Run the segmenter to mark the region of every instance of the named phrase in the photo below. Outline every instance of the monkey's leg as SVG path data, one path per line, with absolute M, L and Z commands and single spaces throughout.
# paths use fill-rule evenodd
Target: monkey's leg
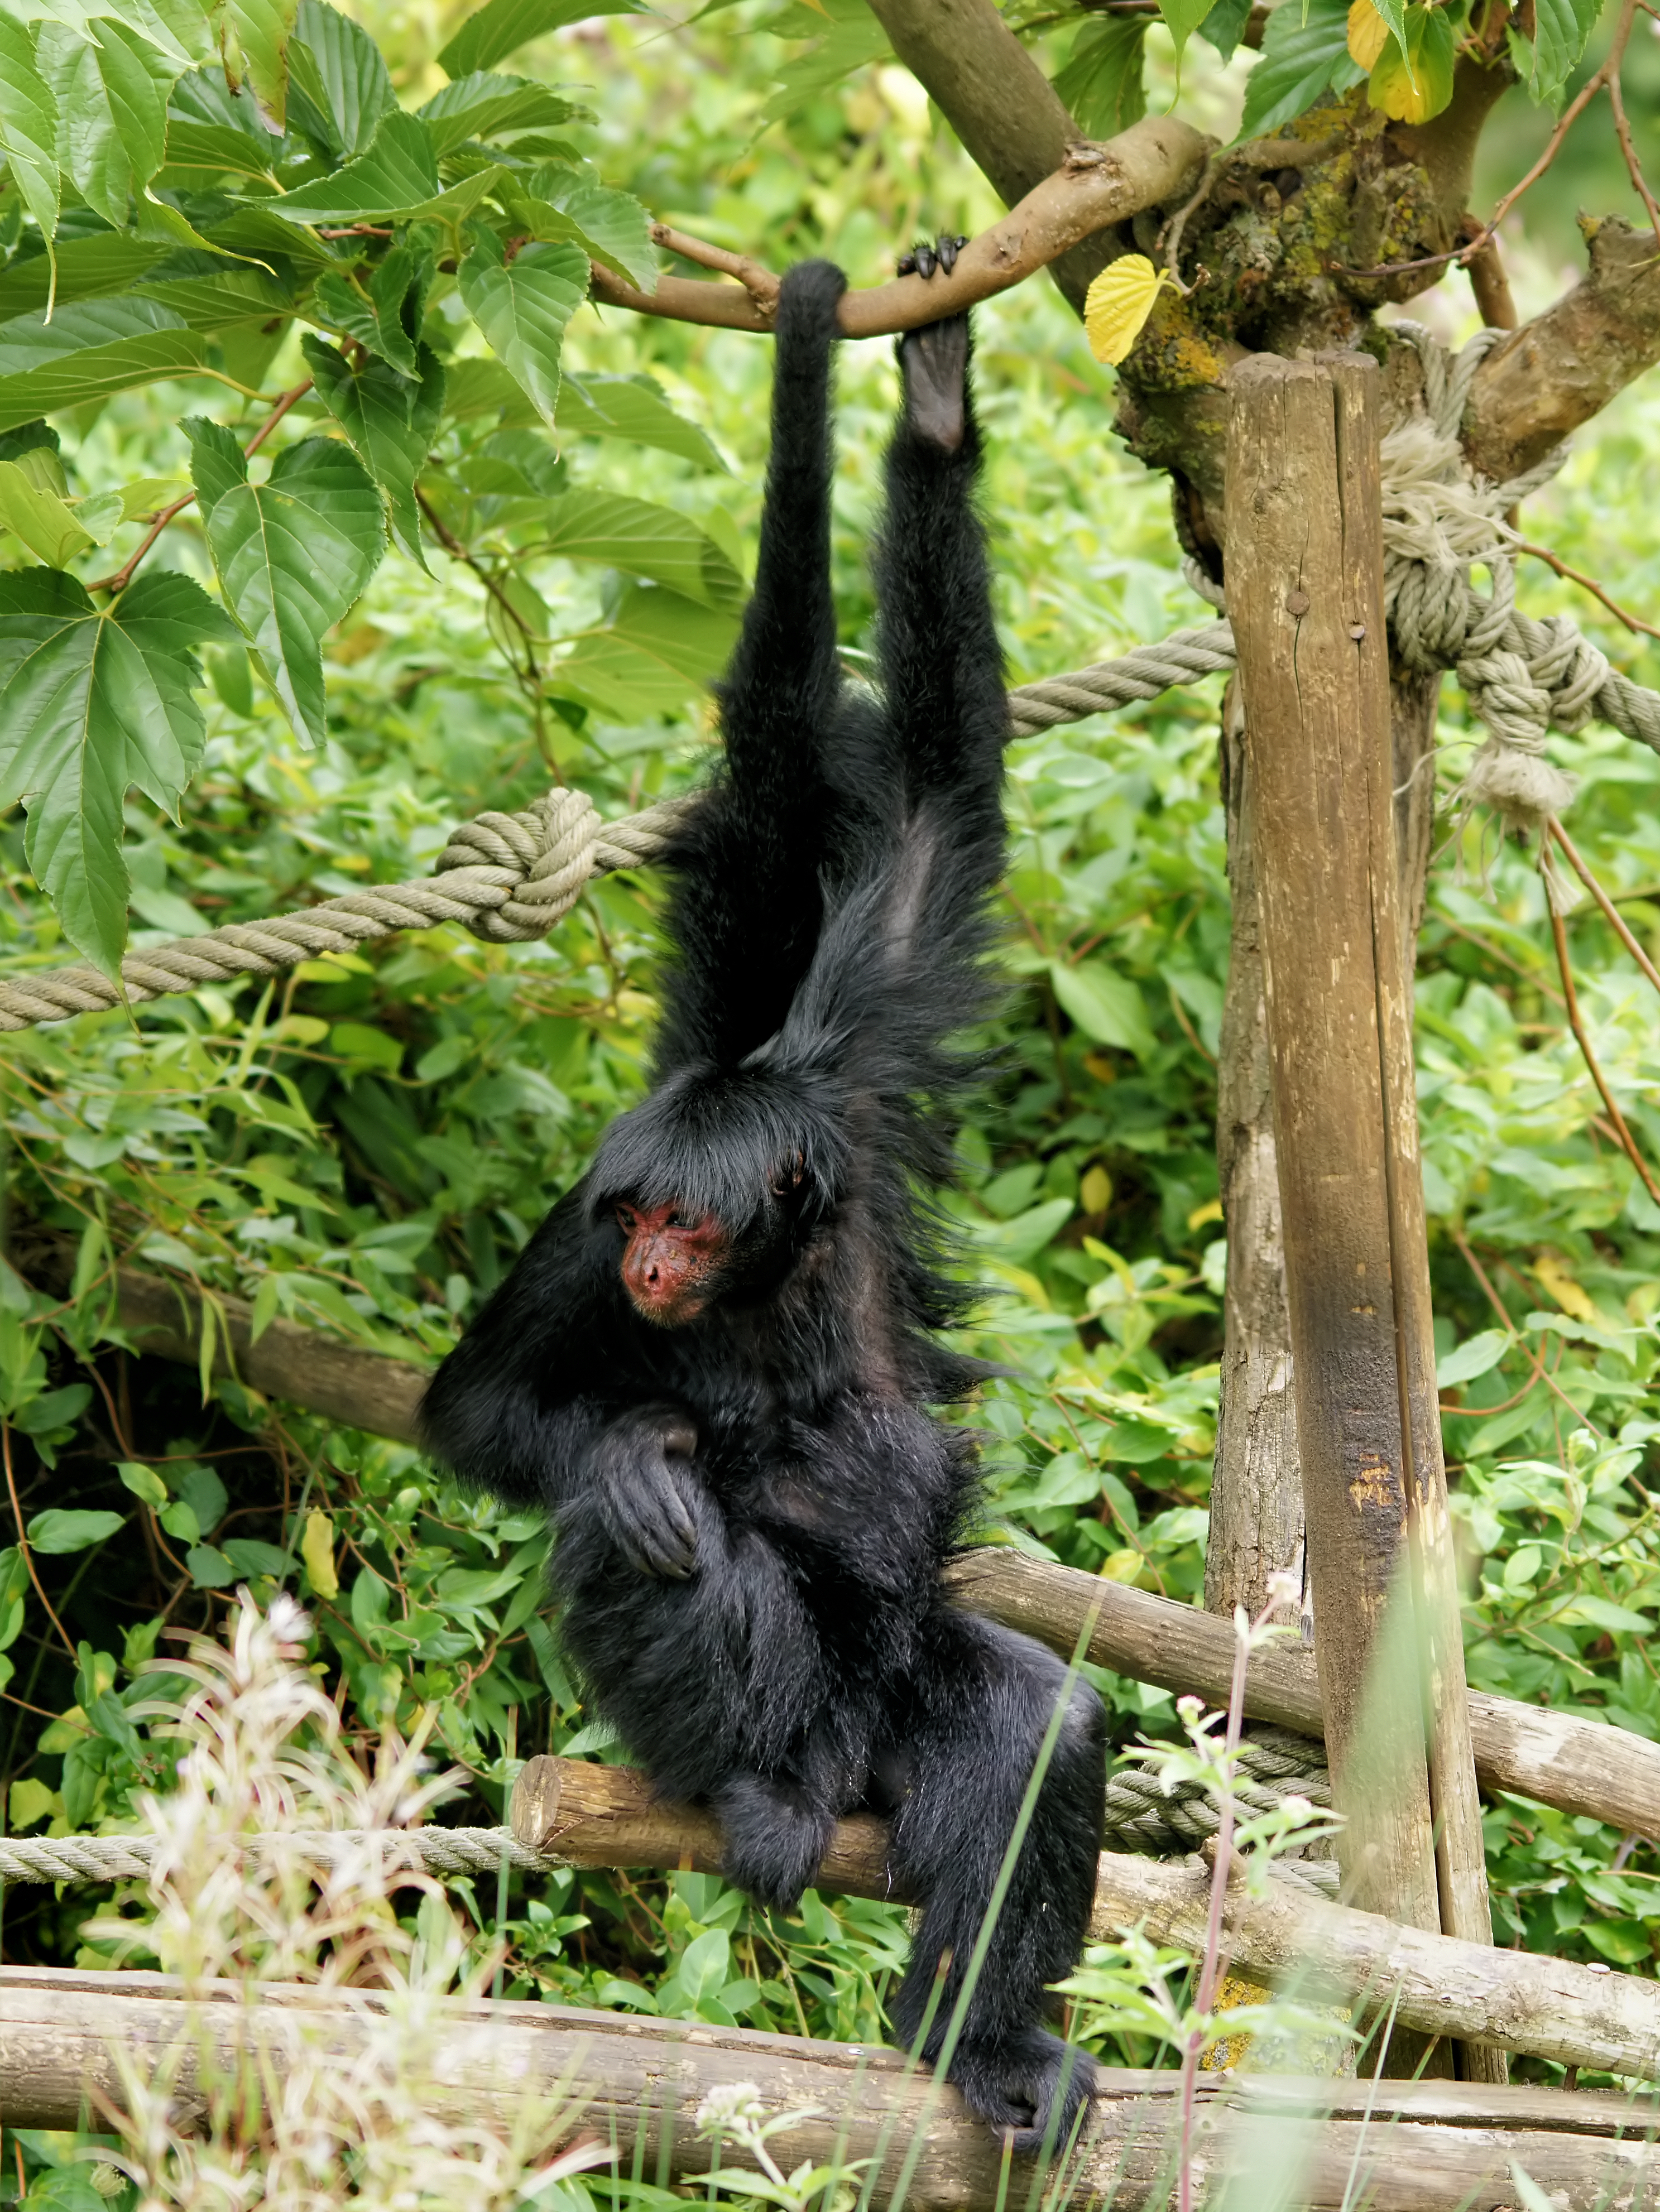
M 919 2031 L 938 1977 L 944 1980 L 922 2051 L 927 2059 L 939 2057 L 1025 1790 L 1057 1702 L 1067 1701 L 1018 1857 L 970 1996 L 948 2073 L 972 2111 L 1028 2150 L 1064 2143 L 1095 2076 L 1092 2062 L 1041 2025 L 1056 2002 L 1047 1991 L 1075 1965 L 1092 1903 L 1104 1785 L 1104 1722 L 1098 1699 L 1049 1653 L 1028 1639 L 985 1622 L 942 1613 L 933 1619 L 913 1686 L 914 1704 L 901 1752 L 904 1784 L 893 1827 L 895 1871 L 927 1901 L 893 2017 L 908 2041 Z
M 713 1798 L 713 1808 L 722 1825 L 726 1842 L 721 1862 L 724 1875 L 757 1904 L 792 1912 L 818 1874 L 835 1826 L 835 1812 L 809 1786 L 751 1772 L 733 1775 Z

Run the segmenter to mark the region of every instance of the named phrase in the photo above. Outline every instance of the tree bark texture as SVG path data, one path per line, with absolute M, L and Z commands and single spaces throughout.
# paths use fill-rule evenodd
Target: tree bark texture
M 1396 893 L 1395 775 L 1383 585 L 1377 371 L 1369 358 L 1353 355 L 1294 364 L 1261 356 L 1233 374 L 1226 517 L 1231 615 L 1238 644 L 1249 763 L 1256 778 L 1256 854 L 1270 1065 L 1307 1533 L 1335 1801 L 1348 1817 L 1338 1849 L 1352 1895 L 1406 1923 L 1490 1941 L 1480 1816 L 1468 1735 L 1461 1636 L 1439 1440 L 1411 1045 Z
M 428 2101 L 435 2114 L 510 2126 L 528 2104 L 587 2100 L 574 2130 L 615 2147 L 622 2169 L 700 2178 L 714 2163 L 694 2124 L 699 2104 L 716 2087 L 753 2084 L 768 2112 L 800 2116 L 774 2147 L 785 2164 L 873 2161 L 872 2203 L 885 2207 L 916 2130 L 924 2146 L 905 2200 L 921 2212 L 986 2212 L 1000 2202 L 1024 2203 L 1036 2176 L 1022 2161 L 1008 2190 L 996 2137 L 890 2051 L 526 2002 L 449 2004 Z M 1373 2084 L 1244 2076 L 1201 2087 L 1195 2144 L 1200 2188 L 1214 2203 L 1229 2175 L 1290 2174 L 1308 2211 L 1489 2212 L 1517 2203 L 1514 2161 L 1566 2212 L 1649 2203 L 1660 2180 L 1660 2154 L 1645 2136 L 1655 2113 L 1623 2098 L 1432 2082 Z M 9 2126 L 76 2128 L 89 2094 L 119 2110 L 123 2086 L 111 2052 L 119 2047 L 143 2072 L 176 2062 L 179 2123 L 201 2106 L 206 2070 L 220 2080 L 251 2047 L 268 2052 L 276 2074 L 303 2034 L 353 2062 L 380 2002 L 373 1993 L 264 1986 L 252 2008 L 232 1984 L 210 1984 L 193 2002 L 166 1976 L 0 1967 L 0 2096 Z M 1176 2075 L 1106 2069 L 1080 2149 L 1054 2195 L 1072 2203 L 1110 2202 L 1118 2212 L 1154 2212 L 1169 2201 Z

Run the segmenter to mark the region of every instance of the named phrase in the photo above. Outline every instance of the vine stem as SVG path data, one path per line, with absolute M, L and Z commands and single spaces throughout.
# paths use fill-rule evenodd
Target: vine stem
M 1656 990 L 1660 993 L 1660 973 L 1617 909 L 1598 878 L 1584 861 L 1559 820 L 1552 817 L 1548 828 L 1638 966 Z
M 540 669 L 529 627 L 492 574 L 447 526 L 426 495 L 417 486 L 415 495 L 418 506 L 445 551 L 472 571 L 520 635 L 525 656 L 525 674 L 514 667 L 514 673 L 530 700 L 538 748 L 556 783 L 562 785 L 564 780 L 547 742 Z M 503 653 L 512 666 L 512 654 Z
M 117 596 L 127 587 L 134 573 L 170 522 L 197 500 L 193 489 L 160 513 L 132 555 L 119 570 L 88 586 L 89 591 L 107 592 Z M 313 388 L 313 380 L 309 378 L 279 396 L 265 421 L 249 440 L 243 452 L 251 457 L 299 399 Z
M 0 1421 L 0 1455 L 3 1459 L 7 1486 L 15 1522 L 19 1551 L 35 1592 L 72 1662 L 78 1663 L 78 1654 L 44 1589 L 25 1530 L 24 1522 L 14 1469 L 11 1445 L 11 1425 L 9 1420 Z
M 1543 862 L 1544 845 L 1541 841 L 1541 873 L 1544 877 L 1548 908 L 1566 1001 L 1567 1018 L 1586 1066 L 1601 1096 L 1616 1137 L 1654 1202 L 1660 1206 L 1660 1186 L 1642 1156 L 1593 1050 L 1579 1009 L 1568 951 L 1564 919 Z M 1563 834 L 1553 820 L 1552 826 L 1560 838 Z

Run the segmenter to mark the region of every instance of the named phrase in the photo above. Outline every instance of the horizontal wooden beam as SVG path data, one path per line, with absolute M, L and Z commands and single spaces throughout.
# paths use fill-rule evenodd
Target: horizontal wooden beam
M 1650 2080 L 1660 2078 L 1660 1984 L 1572 1961 L 1511 1951 L 1396 1925 L 1374 1914 L 1326 1904 L 1307 1890 L 1275 1880 L 1260 1899 L 1237 1884 L 1229 1893 L 1225 1948 L 1235 1964 L 1254 1977 L 1308 1998 L 1395 2005 L 1401 2026 L 1495 2045 L 1569 2065 Z M 712 1814 L 655 1800 L 645 1777 L 632 1770 L 538 1756 L 523 1768 L 513 1794 L 512 1822 L 515 1839 L 531 1850 L 576 1865 L 720 1869 L 722 1836 Z M 1196 1956 L 1206 1946 L 1210 1875 L 1198 1863 L 1173 1863 L 1110 1852 L 1100 1854 L 1091 1939 L 1108 1942 L 1132 1927 Z M 862 1815 L 838 1822 L 819 1877 L 826 1889 L 914 1903 L 890 1869 L 886 1825 Z
M 1235 1649 L 1231 1625 L 1198 1609 L 997 1546 L 967 1553 L 946 1570 L 957 1601 L 1029 1634 L 1069 1656 L 1087 1620 L 1094 1619 L 1086 1650 L 1091 1662 L 1135 1680 L 1225 1702 Z M 1477 1774 L 1484 1790 L 1510 1791 L 1572 1814 L 1590 1815 L 1620 1829 L 1660 1838 L 1660 1746 L 1612 1724 L 1470 1691 L 1470 1720 Z M 415 1441 L 415 1413 L 429 1371 L 416 1364 L 354 1347 L 327 1334 L 277 1319 L 253 1342 L 249 1306 L 235 1298 L 215 1297 L 220 1325 L 215 1365 L 264 1393 L 341 1423 L 405 1443 Z M 117 1308 L 120 1324 L 137 1349 L 195 1365 L 198 1363 L 200 1298 L 183 1285 L 125 1267 L 118 1274 Z M 1251 1716 L 1320 1738 L 1324 1724 L 1314 1656 L 1298 1647 L 1279 1644 L 1255 1656 L 1247 1681 L 1246 1706 Z
M 442 2115 L 510 2126 L 527 2098 L 586 2099 L 580 2128 L 614 2145 L 626 2170 L 639 2150 L 650 2175 L 660 2148 L 672 2179 L 707 2174 L 711 2152 L 696 2136 L 696 2110 L 715 2087 L 752 2083 L 768 2111 L 800 2115 L 774 2147 L 787 2163 L 873 2160 L 873 2203 L 885 2205 L 915 2132 L 924 2148 L 905 2200 L 919 2212 L 987 2212 L 1000 2200 L 999 2144 L 948 2090 L 935 2094 L 894 2051 L 551 2005 L 435 2002 L 428 2017 L 441 2020 L 427 2105 Z M 1648 2201 L 1660 2179 L 1660 2154 L 1643 2133 L 1654 2112 L 1622 2098 L 1437 2082 L 1311 2081 L 1245 2075 L 1201 2089 L 1194 2151 L 1211 2201 L 1230 2172 L 1292 2176 L 1287 2201 L 1321 2212 L 1365 2203 L 1375 2212 L 1490 2212 L 1516 2202 L 1515 2163 L 1565 2212 Z M 173 2109 L 185 2122 L 209 2075 L 240 2077 L 251 2046 L 269 2052 L 277 2075 L 302 2039 L 350 2064 L 359 2057 L 382 2000 L 369 1991 L 257 1984 L 251 2007 L 239 1987 L 212 1984 L 192 2002 L 167 1977 L 0 1966 L 0 2104 L 9 2126 L 69 2129 L 83 2124 L 89 2098 L 123 2108 L 121 2060 L 143 2075 L 170 2066 Z M 1070 2179 L 1070 2202 L 1110 2201 L 1116 2212 L 1150 2212 L 1167 2202 L 1177 2075 L 1106 2069 Z M 1024 2203 L 1031 2183 L 1018 2178 L 1010 2203 Z

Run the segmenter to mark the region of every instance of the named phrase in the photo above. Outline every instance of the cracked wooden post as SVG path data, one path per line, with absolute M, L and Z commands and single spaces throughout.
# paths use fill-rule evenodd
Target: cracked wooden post
M 1227 472 L 1227 583 L 1256 794 L 1255 848 L 1295 1392 L 1319 1674 L 1335 1801 L 1348 1818 L 1338 1850 L 1351 1901 L 1408 1925 L 1492 1942 L 1437 1400 L 1410 1023 L 1399 928 L 1379 477 L 1377 369 L 1365 355 L 1293 362 L 1258 356 L 1231 371 Z M 1500 2055 L 1474 2045 L 1464 2062 L 1475 2079 L 1503 2079 Z M 1389 2067 L 1410 2070 L 1423 2054 L 1398 2035 Z

